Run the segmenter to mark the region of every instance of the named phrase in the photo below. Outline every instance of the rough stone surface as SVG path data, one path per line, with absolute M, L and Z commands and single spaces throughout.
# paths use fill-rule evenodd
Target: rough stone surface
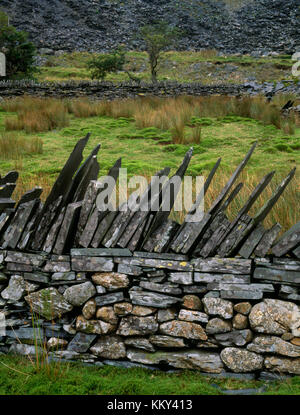
M 253 343 L 248 344 L 247 349 L 254 352 L 261 353 L 268 353 L 277 354 L 290 357 L 300 357 L 300 347 L 296 346 L 289 342 L 285 341 L 280 338 L 276 336 L 258 336 L 254 338 Z
M 96 310 L 96 304 L 94 299 L 91 299 L 86 302 L 82 309 L 82 313 L 85 319 L 86 318 L 88 320 L 92 318 L 93 318 L 94 314 L 95 316 Z
M 247 316 L 245 316 L 241 314 L 237 313 L 233 318 L 232 323 L 234 329 L 241 330 L 247 328 L 248 324 L 248 320 Z
M 120 302 L 122 303 L 118 303 L 113 306 L 114 308 L 114 312 L 119 316 L 125 316 L 131 313 L 133 308 L 132 304 L 127 302 Z
M 183 307 L 194 310 L 200 310 L 202 309 L 202 305 L 201 301 L 199 297 L 195 295 L 185 295 L 183 298 Z
M 300 358 L 295 359 L 271 356 L 266 358 L 264 364 L 267 369 L 271 371 L 282 373 L 287 373 L 296 375 L 300 375 Z
M 57 290 L 51 287 L 32 293 L 25 297 L 26 301 L 35 313 L 44 317 L 49 320 L 54 319 L 72 310 L 73 306 L 69 303 L 66 300 Z
M 208 315 L 202 312 L 191 310 L 187 310 L 184 309 L 180 310 L 178 317 L 179 320 L 183 320 L 192 322 L 207 323 L 208 321 Z
M 57 338 L 55 337 L 51 337 L 47 342 L 47 346 L 48 350 L 61 350 L 65 348 L 68 344 L 68 342 L 66 340 Z
M 152 352 L 156 351 L 154 347 L 148 339 L 142 338 L 129 338 L 124 340 L 124 342 L 126 346 L 130 346 L 135 348 L 144 350 Z
M 17 301 L 21 299 L 25 292 L 25 282 L 22 276 L 18 275 L 14 275 L 10 278 L 8 287 L 1 292 L 1 295 L 3 299 L 8 300 Z
M 229 347 L 221 350 L 220 356 L 224 364 L 231 370 L 236 373 L 252 372 L 253 371 L 262 369 L 263 367 L 264 358 L 260 355 L 243 349 Z
M 147 316 L 153 314 L 156 310 L 157 309 L 152 307 L 134 306 L 132 310 L 132 314 L 138 316 Z
M 90 334 L 82 333 L 78 332 L 71 341 L 68 346 L 68 351 L 73 351 L 79 353 L 83 353 L 87 352 L 92 343 L 96 338 L 97 336 L 94 334 Z
M 126 357 L 126 349 L 121 337 L 117 336 L 104 336 L 99 339 L 95 345 L 90 348 L 90 351 L 97 356 L 108 359 L 120 359 Z
M 176 316 L 176 310 L 171 308 L 167 308 L 169 309 L 162 309 L 158 310 L 157 317 L 157 321 L 160 323 L 166 322 L 167 321 L 174 320 Z
M 260 333 L 272 334 L 276 334 L 280 335 L 290 331 L 296 336 L 300 334 L 300 314 L 299 307 L 293 303 L 290 302 L 272 299 L 265 299 L 264 301 L 257 304 L 253 307 L 249 316 L 250 325 L 253 330 Z
M 71 304 L 75 306 L 80 306 L 82 305 L 88 300 L 96 294 L 96 290 L 94 286 L 91 282 L 86 282 L 81 284 L 75 285 L 66 289 L 64 293 L 64 296 L 67 301 Z
M 87 320 L 82 316 L 78 316 L 76 320 L 76 330 L 87 334 L 105 334 L 112 333 L 116 328 L 116 326 L 106 322 L 99 320 Z
M 141 363 L 146 364 L 157 364 L 166 362 L 171 366 L 182 369 L 197 369 L 204 372 L 211 373 L 221 373 L 223 366 L 222 362 L 218 353 L 213 353 L 196 350 L 190 349 L 192 350 L 167 353 L 169 352 L 161 352 L 149 353 L 132 350 L 127 350 L 127 357 L 132 361 Z
M 154 334 L 158 329 L 158 324 L 155 319 L 155 318 L 151 316 L 147 317 L 127 316 L 122 318 L 118 329 L 117 334 L 124 336 L 145 335 L 150 334 Z
M 234 305 L 234 311 L 236 311 L 236 312 L 244 315 L 248 315 L 250 312 L 252 307 L 250 303 L 248 302 L 243 302 Z
M 210 320 L 209 321 L 206 326 L 206 332 L 210 334 L 224 333 L 229 332 L 232 330 L 232 326 L 231 322 L 223 320 L 219 318 L 214 318 Z
M 244 346 L 252 340 L 253 336 L 252 332 L 248 329 L 244 330 L 237 330 L 222 334 L 217 334 L 216 333 L 215 338 L 220 345 L 228 347 L 231 346 Z
M 113 307 L 111 306 L 105 306 L 97 309 L 96 318 L 102 320 L 106 322 L 114 325 L 118 323 L 119 319 L 115 312 Z
M 109 273 L 99 273 L 92 275 L 92 279 L 95 284 L 100 285 L 108 289 L 118 289 L 125 288 L 129 285 L 129 281 L 128 277 L 124 274 L 119 273 L 115 272 L 111 272 Z
M 181 348 L 186 347 L 186 345 L 184 341 L 184 339 L 165 335 L 153 335 L 148 338 L 150 342 L 158 347 L 165 348 Z
M 233 304 L 229 301 L 223 299 L 217 298 L 207 298 L 207 297 L 202 300 L 204 307 L 205 312 L 210 315 L 216 315 L 221 317 L 225 319 L 229 319 L 232 318 L 233 314 Z
M 183 337 L 188 339 L 201 340 L 206 340 L 207 336 L 203 328 L 198 324 L 190 322 L 181 321 L 173 320 L 174 321 L 165 322 L 160 325 L 160 333 L 176 337 Z

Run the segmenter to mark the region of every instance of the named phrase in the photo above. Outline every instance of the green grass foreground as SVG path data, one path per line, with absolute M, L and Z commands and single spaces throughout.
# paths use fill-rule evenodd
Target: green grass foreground
M 233 379 L 219 379 L 207 377 L 194 371 L 181 371 L 177 373 L 166 373 L 158 371 L 151 371 L 140 368 L 125 369 L 109 366 L 99 367 L 85 366 L 81 364 L 57 362 L 38 369 L 28 359 L 21 357 L 0 355 L 0 395 L 162 395 L 166 394 L 177 395 L 222 395 L 226 390 L 249 389 L 261 390 L 254 394 L 277 395 L 300 395 L 300 376 L 274 382 L 250 381 L 244 381 Z

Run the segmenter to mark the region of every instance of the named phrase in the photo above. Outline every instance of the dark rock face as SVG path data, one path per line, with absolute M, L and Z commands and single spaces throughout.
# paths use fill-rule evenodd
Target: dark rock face
M 48 53 L 53 53 L 53 50 L 77 50 L 106 51 L 122 43 L 133 49 L 142 47 L 137 35 L 140 26 L 158 20 L 164 20 L 182 30 L 186 35 L 175 45 L 178 50 L 209 48 L 214 48 L 226 52 L 252 52 L 267 51 L 294 52 L 299 44 L 300 30 L 298 22 L 299 14 L 298 0 L 258 0 L 251 2 L 245 0 L 244 5 L 236 9 L 230 9 L 222 2 L 210 0 L 199 1 L 195 0 L 151 0 L 133 0 L 129 2 L 101 0 L 42 0 L 0 0 L 0 6 L 11 16 L 11 23 L 18 28 L 29 32 L 31 38 L 39 48 L 43 48 Z

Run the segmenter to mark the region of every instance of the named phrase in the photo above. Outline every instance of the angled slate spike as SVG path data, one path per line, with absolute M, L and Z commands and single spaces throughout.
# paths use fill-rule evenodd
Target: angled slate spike
M 10 198 L 16 186 L 16 184 L 14 183 L 9 183 L 2 185 L 0 188 L 0 198 Z
M 48 233 L 44 244 L 42 249 L 44 252 L 51 253 L 53 249 L 55 242 L 64 218 L 66 208 L 64 206 L 50 229 Z
M 31 245 L 31 249 L 36 250 L 40 250 L 47 235 L 49 230 L 51 227 L 54 219 L 57 213 L 61 207 L 62 199 L 62 195 L 60 195 L 57 200 L 48 205 L 46 212 L 43 206 L 42 211 L 37 219 L 37 227 L 32 239 Z M 43 210 L 45 212 L 42 214 Z
M 90 161 L 88 166 L 87 167 L 86 172 L 78 186 L 73 198 L 73 203 L 75 202 L 82 201 L 86 192 L 88 186 L 91 180 L 96 180 L 98 176 L 100 168 L 96 156 L 93 156 Z
M 15 204 L 15 201 L 10 198 L 0 198 L 0 212 L 4 211 L 5 210 L 10 208 L 14 208 Z
M 151 235 L 160 225 L 166 221 L 172 209 L 179 191 L 181 182 L 190 162 L 192 155 L 193 151 L 193 147 L 191 147 L 186 154 L 181 165 L 178 169 L 174 176 L 170 178 L 164 187 L 162 191 L 162 199 L 160 207 L 154 218 L 144 242 L 144 244 Z M 180 177 L 180 182 L 176 183 L 176 187 L 172 182 L 172 178 Z
M 9 225 L 10 222 L 14 215 L 15 211 L 15 209 L 6 209 L 4 212 L 0 213 L 0 237 L 4 233 Z
M 276 256 L 276 257 L 280 257 L 287 254 L 295 248 L 300 244 L 300 221 L 282 235 L 272 248 L 272 254 Z
M 108 212 L 99 224 L 95 234 L 91 243 L 92 248 L 97 248 L 100 246 L 103 239 L 111 227 L 111 226 L 115 219 L 118 213 L 117 211 L 113 211 Z
M 212 221 L 210 225 L 195 249 L 194 254 L 198 253 L 201 256 L 205 258 L 209 256 L 213 256 L 213 253 L 220 241 L 226 233 L 230 226 L 230 222 L 224 212 L 237 195 L 243 186 L 243 183 L 239 183 L 230 194 L 224 204 L 220 207 L 218 212 Z
M 225 186 L 219 195 L 210 208 L 209 212 L 208 213 L 212 215 L 213 215 L 215 211 L 217 211 L 220 206 L 236 180 L 248 162 L 257 144 L 255 142 L 243 160 L 237 168 Z
M 131 200 L 136 199 L 136 196 L 133 192 L 129 197 L 127 202 L 126 202 L 120 206 L 118 213 L 111 226 L 104 238 L 102 242 L 104 246 L 108 248 L 112 247 L 112 248 L 116 246 L 118 240 L 124 231 L 127 225 L 135 212 L 131 210 L 129 206 L 130 206 Z
M 3 237 L 2 244 L 4 248 L 8 247 L 14 249 L 15 249 L 29 220 L 30 220 L 38 206 L 39 201 L 38 199 L 25 203 L 19 206 L 5 233 Z
M 231 256 L 237 251 L 250 233 L 258 224 L 264 220 L 270 211 L 276 203 L 295 174 L 296 168 L 294 168 L 288 175 L 280 184 L 274 192 L 270 198 L 253 218 L 245 229 L 241 229 L 238 235 L 236 235 L 235 243 L 229 248 L 225 249 L 225 254 Z
M 75 196 L 78 191 L 79 186 L 80 187 L 82 188 L 84 183 L 86 183 L 86 180 L 84 180 L 91 168 L 91 164 L 93 164 L 92 160 L 93 160 L 95 157 L 97 161 L 97 155 L 99 151 L 100 147 L 99 143 L 92 151 L 91 153 L 81 166 L 79 168 L 72 181 L 72 183 L 69 190 L 67 195 L 65 196 L 64 203 L 68 204 L 74 202 L 79 201 L 78 197 Z M 99 170 L 96 175 L 96 176 L 91 175 L 91 180 L 97 180 Z
M 258 224 L 258 225 L 250 234 L 243 245 L 242 246 L 239 251 L 239 255 L 246 259 L 249 258 L 256 247 L 261 240 L 265 232 L 266 232 L 264 228 L 261 224 Z
M 151 252 L 155 252 L 160 253 L 165 252 L 168 246 L 170 241 L 175 234 L 178 229 L 180 225 L 176 222 L 169 219 L 161 225 L 157 229 L 150 237 L 146 242 L 143 247 L 146 251 Z
M 60 228 L 56 241 L 53 251 L 56 254 L 60 255 L 64 253 L 64 251 L 72 247 L 73 238 L 75 237 L 76 226 L 75 226 L 78 220 L 79 215 L 79 211 L 81 207 L 81 202 L 78 202 L 69 204 L 66 208 L 65 215 Z
M 213 168 L 210 172 L 204 184 L 203 192 L 200 192 L 200 193 L 196 199 L 195 203 L 194 204 L 188 213 L 185 219 L 185 222 L 188 221 L 189 217 L 194 214 L 196 210 L 199 206 L 202 201 L 203 198 L 206 194 L 213 178 L 221 162 L 221 158 L 219 158 L 215 164 Z
M 149 214 L 151 210 L 151 201 L 153 206 L 155 202 L 154 199 L 159 197 L 159 192 L 154 193 L 153 189 L 155 185 L 154 183 L 156 178 L 167 177 L 170 171 L 168 167 L 154 174 L 154 180 L 151 180 L 151 182 L 141 198 L 140 206 L 139 211 L 135 212 L 133 216 L 121 237 L 118 242 L 118 246 L 125 248 L 134 234 L 137 229 L 144 221 Z
M 295 249 L 293 251 L 293 255 L 294 253 L 295 257 L 300 259 L 300 245 Z
M 35 212 L 32 217 L 28 222 L 18 243 L 17 248 L 21 250 L 25 250 L 29 244 L 30 243 L 30 239 L 35 229 L 37 224 L 37 220 L 43 207 L 43 203 L 40 201 L 38 201 L 38 205 Z
M 199 236 L 204 230 L 211 219 L 211 215 L 205 214 L 201 220 L 197 222 L 193 222 L 189 221 L 189 217 L 194 214 L 202 201 L 203 194 L 206 195 L 207 191 L 212 180 L 221 162 L 221 158 L 219 158 L 210 173 L 205 182 L 203 190 L 197 197 L 196 201 L 190 211 L 187 215 L 183 223 L 180 227 L 173 239 L 169 247 L 169 249 L 175 252 L 180 252 L 184 249 L 185 253 L 189 251 Z
M 102 219 L 108 212 L 104 210 L 104 206 L 102 206 L 103 209 L 98 210 L 98 206 L 94 206 L 94 207 L 90 209 L 90 214 L 88 219 L 85 224 L 84 228 L 78 240 L 78 245 L 82 246 L 86 248 L 90 245 L 94 236 L 98 226 Z M 112 168 L 108 172 L 107 176 L 111 177 L 114 181 L 115 184 L 119 175 L 121 164 L 121 158 L 116 161 L 116 162 Z M 107 204 L 110 199 L 115 188 L 111 186 L 110 191 L 107 196 Z M 94 200 L 94 205 L 96 201 L 98 196 L 101 192 L 100 190 Z M 103 187 L 99 187 L 103 190 Z
M 249 224 L 253 222 L 253 219 L 247 215 L 243 215 L 236 224 L 234 228 L 232 229 L 230 233 L 227 233 L 227 235 L 223 240 L 217 251 L 217 252 L 220 257 L 224 257 L 229 256 L 233 249 L 236 245 L 236 241 L 240 241 L 241 235 L 244 235 L 246 231 L 248 228 Z
M 207 241 L 199 253 L 199 256 L 206 258 L 209 256 L 213 256 L 213 253 L 219 241 L 223 236 L 226 232 L 230 225 L 230 222 L 226 216 L 223 212 L 219 212 L 215 218 L 214 220 L 218 219 L 219 221 L 219 225 L 217 228 L 208 239 Z M 212 229 L 210 227 L 207 231 L 207 232 Z
M 147 217 L 139 226 L 131 238 L 129 243 L 127 244 L 127 248 L 131 250 L 131 251 L 135 251 L 139 245 L 140 239 L 141 241 L 142 236 L 147 224 Z M 150 214 L 149 218 L 151 216 Z M 143 213 L 142 211 L 141 213 Z
M 39 199 L 43 191 L 44 190 L 40 187 L 36 187 L 32 189 L 23 194 L 23 195 L 18 203 L 18 206 L 24 203 L 37 199 Z
M 254 252 L 255 256 L 263 258 L 268 252 L 276 239 L 282 228 L 282 226 L 278 223 L 276 223 L 272 228 L 266 231 L 261 240 L 257 246 Z
M 77 245 L 79 241 L 81 233 L 82 233 L 84 228 L 86 225 L 89 216 L 97 197 L 99 189 L 101 189 L 101 183 L 95 180 L 91 180 L 89 184 L 82 202 L 82 206 L 78 223 L 77 230 L 75 238 L 75 245 Z
M 45 202 L 43 210 L 41 216 L 47 211 L 49 206 L 56 202 L 60 196 L 66 197 L 66 194 L 68 194 L 69 190 L 72 185 L 73 177 L 79 166 L 83 158 L 82 154 L 91 134 L 87 134 L 84 138 L 80 139 L 75 146 L 66 163 L 60 173 L 56 181 L 53 186 L 51 191 Z
M 16 171 L 9 171 L 6 176 L 0 178 L 0 186 L 9 183 L 16 183 L 17 180 L 19 176 L 19 173 Z
M 219 240 L 217 247 L 221 247 L 222 244 L 225 239 L 229 236 L 231 232 L 235 232 L 235 236 L 236 234 L 236 230 L 237 226 L 240 221 L 241 218 L 247 214 L 257 199 L 273 178 L 275 172 L 273 171 L 266 175 L 265 175 L 258 185 L 255 188 L 251 194 L 247 201 L 240 210 L 237 215 L 233 222 L 230 225 L 226 231 Z

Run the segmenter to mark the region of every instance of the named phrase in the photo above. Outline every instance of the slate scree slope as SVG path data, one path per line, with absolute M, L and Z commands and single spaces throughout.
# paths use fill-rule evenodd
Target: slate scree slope
M 42 189 L 38 187 L 24 194 L 18 203 L 11 199 L 18 177 L 18 172 L 10 172 L 0 179 L 0 313 L 2 324 L 0 328 L 0 352 L 7 353 L 35 354 L 36 327 L 32 327 L 32 314 L 38 322 L 40 341 L 46 341 L 51 359 L 78 360 L 99 365 L 105 364 L 196 369 L 202 372 L 215 374 L 246 373 L 250 377 L 273 377 L 276 372 L 300 375 L 300 221 L 278 239 L 281 228 L 279 222 L 268 230 L 262 225 L 263 221 L 293 178 L 296 169 L 291 170 L 264 205 L 253 217 L 248 211 L 272 179 L 274 171 L 263 177 L 233 221 L 229 220 L 225 212 L 244 184 L 237 181 L 255 148 L 254 144 L 210 207 L 197 222 L 190 222 L 189 218 L 201 202 L 200 194 L 182 224 L 168 218 L 178 191 L 169 179 L 149 198 L 151 183 L 140 199 L 150 207 L 146 210 L 119 209 L 115 212 L 100 209 L 96 199 L 104 190 L 97 178 L 99 171 L 98 157 L 99 144 L 84 162 L 82 154 L 89 138 L 89 134 L 77 143 L 44 204 L 40 199 Z M 182 180 L 192 156 L 192 148 L 186 154 L 176 173 Z M 206 193 L 220 165 L 220 158 L 205 181 L 202 195 Z M 121 165 L 119 158 L 107 174 L 117 180 Z M 168 212 L 162 209 L 169 188 L 172 197 Z M 169 168 L 158 171 L 157 176 L 169 175 Z M 151 208 L 156 199 L 160 207 L 158 211 Z M 124 207 L 130 204 L 130 195 Z

